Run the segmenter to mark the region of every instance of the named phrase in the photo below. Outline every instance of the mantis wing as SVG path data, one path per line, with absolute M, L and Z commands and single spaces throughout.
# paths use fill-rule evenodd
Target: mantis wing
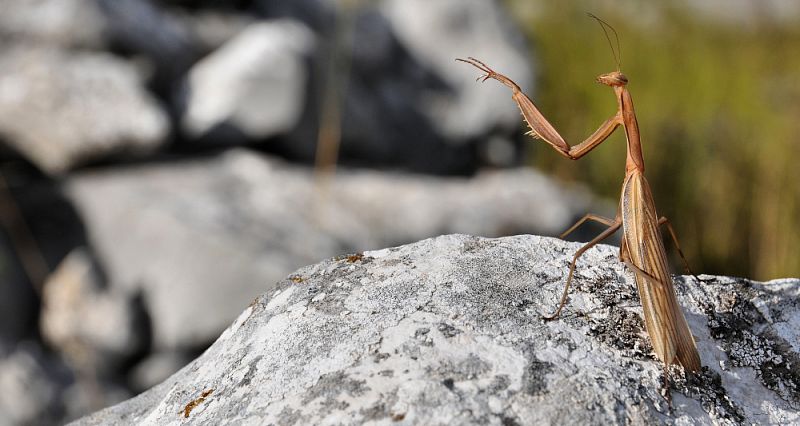
M 634 171 L 628 175 L 623 186 L 622 202 L 621 206 L 624 235 L 625 254 L 634 272 L 644 314 L 646 327 L 657 355 L 667 366 L 677 362 L 690 371 L 698 371 L 701 365 L 695 342 L 676 298 L 662 238 L 658 228 L 658 220 L 652 195 L 647 181 L 641 173 Z

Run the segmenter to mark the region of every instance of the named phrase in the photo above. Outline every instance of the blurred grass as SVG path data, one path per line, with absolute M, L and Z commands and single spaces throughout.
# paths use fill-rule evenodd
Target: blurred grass
M 598 24 L 584 15 L 588 9 L 614 26 L 620 35 L 622 70 L 627 76 L 641 130 L 646 169 L 659 213 L 670 218 L 693 268 L 699 273 L 745 276 L 761 280 L 800 276 L 800 182 L 796 167 L 800 156 L 800 56 L 790 52 L 800 52 L 800 26 L 777 26 L 764 19 L 744 26 L 695 16 L 677 3 L 630 2 L 632 8 L 589 9 L 597 4 L 578 1 L 534 3 L 524 0 L 505 0 L 531 42 L 538 71 L 534 101 L 571 144 L 578 143 L 615 112 L 616 104 L 610 89 L 593 82 L 596 76 L 616 68 L 609 46 Z M 623 133 L 618 131 L 605 143 L 578 162 L 566 161 L 541 141 L 532 141 L 532 164 L 562 178 L 584 182 L 600 195 L 618 200 L 624 170 L 625 144 Z

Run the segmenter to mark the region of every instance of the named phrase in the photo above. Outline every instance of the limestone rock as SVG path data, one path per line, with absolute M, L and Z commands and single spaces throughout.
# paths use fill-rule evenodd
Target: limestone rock
M 192 137 L 200 137 L 217 128 L 224 126 L 233 127 L 251 139 L 257 140 L 287 132 L 298 122 L 304 103 L 308 74 L 306 62 L 314 43 L 314 36 L 304 25 L 291 21 L 252 23 L 237 36 L 193 66 L 189 73 L 187 110 L 183 118 L 183 127 Z
M 704 368 L 700 375 L 685 378 L 676 366 L 671 373 L 672 410 L 659 392 L 663 366 L 655 358 L 645 334 L 633 278 L 619 261 L 616 248 L 603 245 L 588 251 L 579 263 L 569 305 L 558 321 L 543 322 L 540 315 L 551 312 L 562 289 L 569 260 L 579 244 L 544 237 L 524 236 L 488 239 L 453 234 L 395 248 L 342 256 L 297 270 L 279 284 L 277 290 L 257 298 L 202 356 L 156 387 L 132 399 L 77 421 L 77 425 L 157 424 L 161 425 L 198 424 L 360 424 L 365 422 L 411 424 L 787 424 L 800 422 L 800 378 L 798 372 L 800 337 L 800 279 L 762 283 L 720 276 L 710 283 L 698 283 L 681 276 L 676 279 L 677 292 L 698 346 Z
M 124 152 L 144 152 L 152 150 L 165 141 L 169 127 L 167 117 L 156 102 L 146 91 L 132 66 L 106 53 L 75 52 L 22 45 L 15 45 L 2 51 L 0 58 L 0 134 L 3 140 L 46 173 L 57 175 L 79 164 L 109 155 Z
M 492 236 L 513 232 L 558 233 L 568 226 L 570 221 L 588 211 L 592 199 L 586 192 L 561 186 L 533 170 L 523 169 L 489 172 L 474 178 L 443 178 L 340 169 L 329 181 L 314 176 L 309 168 L 295 166 L 244 151 L 232 151 L 218 158 L 77 174 L 65 184 L 66 194 L 84 220 L 88 237 L 111 286 L 132 293 L 141 292 L 152 321 L 155 349 L 192 348 L 211 343 L 250 300 L 265 291 L 271 291 L 275 282 L 296 268 L 344 252 L 396 245 L 443 233 L 462 232 Z

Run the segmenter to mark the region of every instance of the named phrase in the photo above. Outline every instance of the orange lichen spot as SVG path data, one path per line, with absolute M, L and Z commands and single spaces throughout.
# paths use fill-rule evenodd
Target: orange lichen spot
M 346 260 L 350 263 L 354 263 L 363 259 L 364 258 L 364 254 L 362 253 L 358 253 L 354 254 L 347 256 Z
M 289 277 L 289 280 L 293 282 L 294 283 L 302 283 L 304 280 L 304 278 L 298 275 L 293 275 Z
M 214 392 L 214 389 L 209 389 L 204 391 L 203 391 L 200 397 L 192 401 L 187 404 L 182 411 L 184 418 L 188 418 L 192 410 L 201 404 L 209 396 Z

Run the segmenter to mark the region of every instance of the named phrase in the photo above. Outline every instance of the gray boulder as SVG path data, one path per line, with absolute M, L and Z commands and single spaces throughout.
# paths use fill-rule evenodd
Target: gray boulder
M 572 254 L 581 245 L 544 237 L 518 236 L 494 240 L 453 234 L 404 246 L 339 257 L 296 270 L 273 291 L 257 298 L 202 356 L 156 387 L 128 401 L 76 421 L 75 425 L 196 424 L 499 424 L 787 424 L 800 422 L 800 352 L 800 279 L 762 283 L 720 276 L 712 283 L 698 283 L 684 277 L 676 278 L 677 294 L 696 338 L 704 369 L 699 375 L 685 377 L 677 366 L 671 370 L 671 409 L 660 392 L 663 365 L 655 358 L 645 334 L 633 278 L 619 261 L 616 247 L 600 246 L 587 252 L 580 262 L 568 307 L 559 320 L 544 323 L 540 316 L 555 308 Z
M 224 126 L 236 129 L 249 140 L 258 140 L 287 132 L 293 128 L 299 120 L 304 106 L 305 93 L 308 77 L 308 58 L 314 45 L 314 35 L 303 24 L 287 21 L 252 23 L 235 37 L 193 66 L 189 72 L 187 86 L 187 106 L 182 121 L 183 130 L 192 137 L 199 138 Z M 236 142 L 229 134 L 225 134 L 227 143 Z
M 168 119 L 154 98 L 145 91 L 139 76 L 130 64 L 105 53 L 71 52 L 54 48 L 35 47 L 31 45 L 17 44 L 2 50 L 0 57 L 0 133 L 2 140 L 48 174 L 58 175 L 79 164 L 106 156 L 123 152 L 141 153 L 153 150 L 165 141 L 169 128 Z
M 567 188 L 532 170 L 522 169 L 488 172 L 473 178 L 443 178 L 342 169 L 328 179 L 313 175 L 311 168 L 294 166 L 244 151 L 231 151 L 217 158 L 75 174 L 65 185 L 65 192 L 84 221 L 90 244 L 111 287 L 118 287 L 123 294 L 141 294 L 152 321 L 155 349 L 194 348 L 210 343 L 250 300 L 265 291 L 271 291 L 274 282 L 296 268 L 342 252 L 379 248 L 413 241 L 442 233 L 461 232 L 493 236 L 514 232 L 560 233 L 571 220 L 589 210 L 592 199 L 584 190 Z

